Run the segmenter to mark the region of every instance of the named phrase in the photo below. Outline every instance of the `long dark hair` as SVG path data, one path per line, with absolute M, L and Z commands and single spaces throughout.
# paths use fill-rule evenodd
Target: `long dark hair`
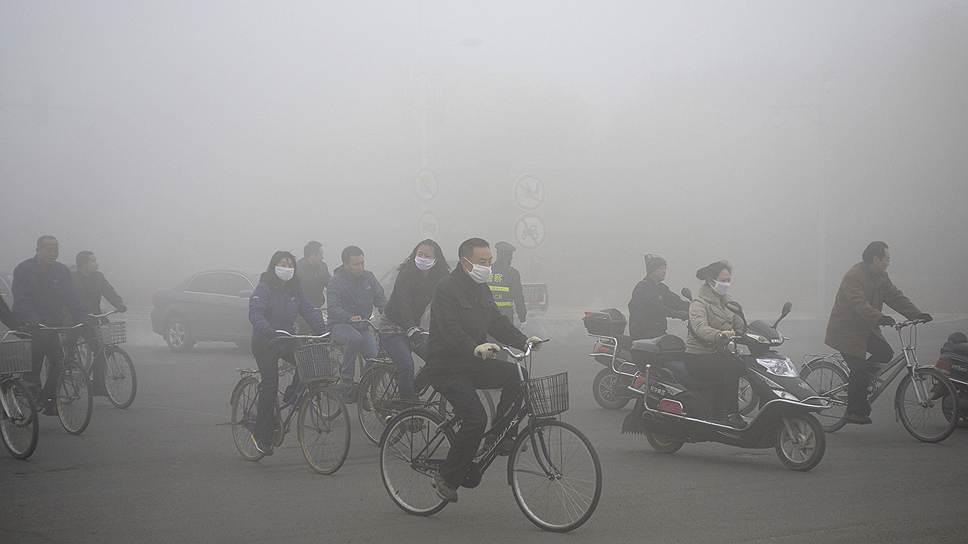
M 415 262 L 415 257 L 420 246 L 429 246 L 433 248 L 435 253 L 436 263 L 428 272 L 433 276 L 440 275 L 446 275 L 449 271 L 449 267 L 439 244 L 435 241 L 431 239 L 426 239 L 416 244 L 410 254 L 398 267 L 399 272 L 409 271 L 414 272 L 418 271 Z
M 274 280 L 277 282 L 282 283 L 280 279 L 275 274 L 275 267 L 279 262 L 285 258 L 289 258 L 293 264 L 294 271 L 296 268 L 296 259 L 291 252 L 279 250 L 275 252 L 271 258 L 264 274 L 263 275 L 263 279 Z M 299 285 L 294 275 L 293 279 L 286 283 L 286 285 Z

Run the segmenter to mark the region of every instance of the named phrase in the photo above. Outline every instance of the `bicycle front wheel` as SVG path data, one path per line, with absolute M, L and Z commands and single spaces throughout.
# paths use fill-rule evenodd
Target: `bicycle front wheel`
M 105 349 L 106 360 L 103 378 L 104 385 L 109 401 L 117 408 L 125 409 L 133 403 L 137 390 L 137 378 L 132 360 L 128 353 L 118 346 L 110 346 Z
M 297 435 L 300 448 L 307 463 L 311 469 L 320 474 L 334 474 L 343 464 L 348 454 L 350 443 L 350 423 L 347 409 L 339 394 L 320 387 L 315 387 L 300 402 L 297 424 Z
M 532 523 L 544 530 L 563 533 L 576 529 L 587 521 L 595 511 L 601 495 L 603 480 L 602 469 L 597 453 L 588 439 L 575 426 L 556 420 L 543 420 L 535 422 L 517 439 L 508 462 L 508 475 L 514 497 L 521 510 Z
M 357 406 L 357 411 L 360 423 L 365 435 L 374 444 L 378 444 L 389 418 L 395 415 L 391 405 L 399 399 L 398 390 L 394 375 L 395 370 L 389 369 L 381 365 L 374 365 L 361 379 L 359 386 L 359 396 Z
M 231 424 L 234 443 L 241 456 L 248 461 L 259 461 L 263 456 L 256 447 L 253 438 L 257 417 L 257 408 L 259 380 L 252 376 L 248 376 L 241 379 L 234 388 L 231 398 Z
M 430 516 L 442 510 L 448 503 L 438 496 L 432 484 L 434 476 L 445 461 L 454 438 L 453 432 L 439 413 L 426 409 L 411 409 L 400 413 L 389 423 L 381 440 L 380 460 L 381 474 L 385 488 L 395 504 L 407 513 L 423 516 Z
M 816 414 L 823 430 L 828 433 L 836 432 L 845 426 L 846 420 L 848 374 L 838 364 L 825 360 L 817 360 L 805 366 L 801 371 L 801 377 L 819 395 L 826 398 L 832 403 L 832 407 Z
M 89 379 L 87 374 L 79 364 L 73 360 L 65 360 L 58 384 L 56 402 L 56 407 L 62 426 L 68 433 L 78 435 L 84 432 L 91 420 L 93 409 L 93 399 L 89 390 Z
M 895 399 L 895 407 L 902 424 L 911 435 L 924 442 L 934 443 L 942 441 L 952 434 L 958 423 L 957 410 L 953 413 L 943 407 L 943 398 L 956 398 L 956 392 L 950 381 L 939 371 L 933 368 L 918 368 L 904 377 L 898 386 Z
M 36 409 L 25 387 L 18 381 L 11 381 L 2 386 L 2 392 L 8 411 L 0 407 L 0 432 L 5 448 L 15 459 L 28 459 L 35 450 L 39 435 L 39 423 Z

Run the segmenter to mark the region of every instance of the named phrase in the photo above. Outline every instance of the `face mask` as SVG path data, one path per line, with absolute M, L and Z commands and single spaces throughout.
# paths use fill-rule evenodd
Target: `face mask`
M 418 269 L 422 271 L 426 271 L 432 268 L 436 264 L 436 259 L 425 258 L 418 255 L 415 258 L 415 264 Z
M 294 276 L 295 271 L 294 268 L 285 267 L 279 266 L 275 266 L 275 274 L 278 278 L 284 282 L 291 280 Z
M 722 296 L 726 296 L 730 287 L 730 282 L 722 282 L 714 280 L 711 286 L 715 292 Z
M 470 262 L 467 258 L 463 259 L 472 265 L 472 271 L 468 273 L 472 280 L 479 284 L 486 283 L 490 278 L 492 272 L 491 267 L 487 266 L 478 265 Z

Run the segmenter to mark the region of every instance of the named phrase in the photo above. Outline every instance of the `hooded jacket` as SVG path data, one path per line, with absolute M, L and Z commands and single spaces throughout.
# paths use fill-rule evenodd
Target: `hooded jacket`
M 253 340 L 267 341 L 275 336 L 274 330 L 285 330 L 294 334 L 294 325 L 297 315 L 301 315 L 306 322 L 312 327 L 315 334 L 321 334 L 327 330 L 326 324 L 320 312 L 315 309 L 310 301 L 302 292 L 298 279 L 294 278 L 287 282 L 283 282 L 272 271 L 263 273 L 249 300 L 249 320 L 253 327 Z
M 372 272 L 366 270 L 359 276 L 354 276 L 342 265 L 335 270 L 328 288 L 329 301 L 328 306 L 328 316 L 331 324 L 350 324 L 352 316 L 360 316 L 366 320 L 373 312 L 374 307 L 382 310 L 385 306 L 387 301 L 383 289 Z
M 741 331 L 743 326 L 742 319 L 726 307 L 726 303 L 732 299 L 728 296 L 719 295 L 707 283 L 703 283 L 696 297 L 689 305 L 689 328 L 686 344 L 686 352 L 693 354 L 706 354 L 717 353 L 717 335 L 722 331 L 730 330 Z

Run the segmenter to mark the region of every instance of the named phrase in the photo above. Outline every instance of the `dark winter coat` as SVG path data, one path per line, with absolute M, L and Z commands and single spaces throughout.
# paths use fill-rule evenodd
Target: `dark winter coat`
M 97 314 L 102 314 L 100 302 L 103 296 L 115 309 L 120 309 L 125 307 L 122 299 L 100 271 L 96 271 L 89 276 L 84 276 L 74 269 L 71 274 L 79 300 L 86 313 Z
M 12 290 L 14 301 L 13 313 L 21 322 L 42 323 L 49 326 L 57 326 L 62 325 L 65 311 L 69 312 L 75 323 L 83 322 L 86 318 L 86 314 L 78 298 L 69 269 L 61 263 L 54 261 L 45 271 L 36 257 L 23 261 L 14 269 Z
M 867 352 L 867 342 L 869 335 L 874 334 L 884 339 L 877 325 L 882 315 L 883 305 L 887 305 L 910 320 L 916 318 L 921 312 L 891 281 L 886 273 L 878 274 L 872 272 L 868 264 L 862 262 L 855 265 L 845 274 L 837 294 L 827 325 L 825 343 L 832 348 L 842 353 L 864 359 Z
M 359 276 L 354 276 L 347 271 L 343 265 L 335 270 L 328 289 L 329 298 L 328 309 L 329 320 L 331 324 L 350 324 L 352 316 L 359 316 L 365 319 L 370 317 L 375 307 L 381 309 L 385 307 L 387 301 L 382 287 L 372 273 L 367 270 Z
M 312 264 L 304 257 L 297 262 L 297 272 L 296 276 L 299 280 L 302 288 L 303 293 L 307 296 L 315 307 L 322 307 L 325 303 L 325 296 L 324 291 L 330 282 L 331 276 L 327 265 L 324 261 L 317 266 Z
M 432 269 L 423 274 L 413 264 L 407 263 L 402 268 L 396 278 L 392 292 L 386 305 L 385 316 L 392 322 L 405 330 L 419 326 L 423 315 L 431 301 L 435 287 L 442 277 L 447 276 L 446 272 Z
M 667 330 L 667 318 L 687 319 L 689 304 L 671 291 L 664 283 L 656 281 L 650 277 L 646 277 L 636 285 L 628 304 L 629 312 L 629 334 L 633 340 L 648 338 L 656 338 L 665 334 Z
M 315 334 L 321 334 L 327 330 L 326 324 L 320 312 L 316 310 L 310 301 L 302 292 L 298 280 L 294 279 L 284 283 L 271 272 L 264 272 L 249 301 L 249 320 L 253 327 L 253 340 L 267 341 L 275 336 L 275 330 L 285 330 L 293 334 L 295 320 L 299 314 L 312 328 Z
M 475 283 L 459 265 L 450 275 L 440 280 L 436 287 L 431 305 L 430 333 L 428 346 L 427 371 L 429 375 L 441 375 L 459 373 L 477 364 L 485 364 L 473 354 L 477 346 L 487 342 L 490 336 L 505 344 L 525 350 L 527 337 L 514 327 L 510 320 L 498 311 L 488 285 Z

